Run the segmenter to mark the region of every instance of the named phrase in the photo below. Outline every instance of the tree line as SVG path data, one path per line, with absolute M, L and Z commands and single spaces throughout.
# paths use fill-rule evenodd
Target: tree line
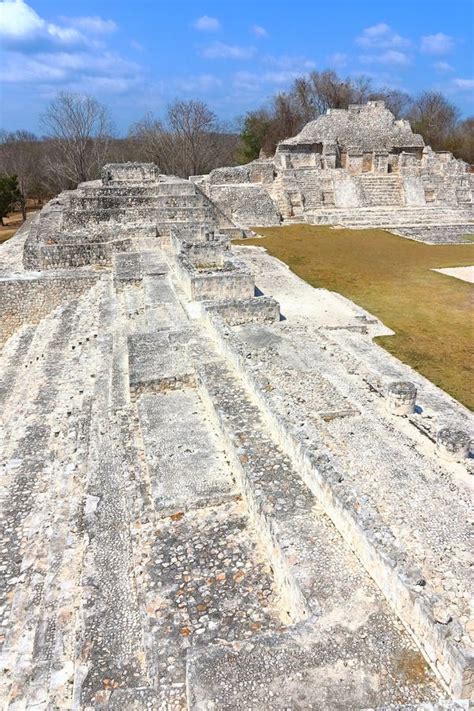
M 42 137 L 26 131 L 0 132 L 0 219 L 15 207 L 20 209 L 25 220 L 27 205 L 33 201 L 40 205 L 51 196 L 65 189 L 72 189 L 82 182 L 98 178 L 103 165 L 109 162 L 140 161 L 155 162 L 163 173 L 186 178 L 190 175 L 205 174 L 217 167 L 245 163 L 262 155 L 271 156 L 280 140 L 296 134 L 309 121 L 313 120 L 330 108 L 346 109 L 350 104 L 382 99 L 397 118 L 408 118 L 415 132 L 422 134 L 426 143 L 436 150 L 448 150 L 469 163 L 474 163 L 474 116 L 460 121 L 459 109 L 438 91 L 426 91 L 415 97 L 397 90 L 374 88 L 370 79 L 365 77 L 342 78 L 332 70 L 316 71 L 295 80 L 287 92 L 277 94 L 258 109 L 249 112 L 236 121 L 237 130 L 230 129 L 204 102 L 176 100 L 169 105 L 164 116 L 159 118 L 150 113 L 132 125 L 126 137 L 117 137 L 109 109 L 92 97 L 62 91 L 49 105 L 40 119 Z

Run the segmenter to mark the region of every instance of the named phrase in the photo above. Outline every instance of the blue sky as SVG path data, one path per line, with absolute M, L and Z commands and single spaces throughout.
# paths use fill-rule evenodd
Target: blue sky
M 333 68 L 343 75 L 368 74 L 378 86 L 390 86 L 414 93 L 426 88 L 440 90 L 459 106 L 464 116 L 474 113 L 474 58 L 473 46 L 474 0 L 334 0 L 44 0 L 4 0 L 0 2 L 0 70 L 1 92 L 0 126 L 9 130 L 20 128 L 38 131 L 38 116 L 58 91 L 65 90 L 92 94 L 109 106 L 119 133 L 148 111 L 161 115 L 174 97 L 202 99 L 222 118 L 230 122 L 290 85 L 293 78 L 315 69 Z

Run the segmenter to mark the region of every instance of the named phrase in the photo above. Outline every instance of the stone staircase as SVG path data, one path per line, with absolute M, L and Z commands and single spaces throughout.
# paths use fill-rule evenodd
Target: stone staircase
M 133 301 L 144 304 L 144 313 L 152 309 L 157 319 L 128 319 L 128 375 L 143 448 L 148 506 L 144 522 L 140 522 L 138 547 L 147 551 L 138 569 L 149 618 L 145 638 L 149 683 L 113 689 L 108 701 L 112 709 L 147 703 L 153 708 L 189 707 L 246 708 L 272 707 L 272 695 L 291 707 L 297 696 L 303 706 L 313 704 L 317 688 L 318 708 L 345 707 L 364 708 L 368 703 L 435 699 L 437 683 L 426 669 L 414 680 L 399 669 L 399 659 L 416 666 L 422 660 L 372 582 L 348 549 L 267 429 L 264 418 L 237 373 L 231 371 L 214 344 L 212 334 L 179 312 L 182 293 L 169 274 L 151 278 L 144 275 L 137 285 L 122 284 L 123 304 L 128 303 L 127 290 L 143 291 Z M 182 315 L 171 323 L 161 319 L 157 310 L 164 299 Z M 328 678 L 326 665 L 329 658 L 340 668 L 337 678 Z M 403 682 L 394 695 L 390 678 L 402 672 Z M 291 670 L 301 665 L 301 679 L 295 687 Z M 374 668 L 389 670 L 387 676 L 372 672 Z
M 403 203 L 401 181 L 399 176 L 375 174 L 377 175 L 367 174 L 362 174 L 357 179 L 362 189 L 364 203 L 368 206 L 401 206 Z
M 452 208 L 448 206 L 422 207 L 396 207 L 383 206 L 378 207 L 326 209 L 322 208 L 314 211 L 308 211 L 305 215 L 305 221 L 311 224 L 327 224 L 342 225 L 355 228 L 386 227 L 417 227 L 424 228 L 432 226 L 438 226 L 469 225 L 474 223 L 474 213 L 469 209 Z
M 115 256 L 112 274 L 108 269 L 89 292 L 59 307 L 35 327 L 26 326 L 11 338 L 2 354 L 3 398 L 26 422 L 6 421 L 6 456 L 5 503 L 9 523 L 1 547 L 5 571 L 3 667 L 6 671 L 1 696 L 5 708 L 112 709 L 248 708 L 359 709 L 392 707 L 434 701 L 444 693 L 398 618 L 296 469 L 245 378 L 224 352 L 209 323 L 190 318 L 186 299 L 173 273 L 171 254 L 158 250 Z M 14 359 L 21 360 L 29 376 L 12 381 Z

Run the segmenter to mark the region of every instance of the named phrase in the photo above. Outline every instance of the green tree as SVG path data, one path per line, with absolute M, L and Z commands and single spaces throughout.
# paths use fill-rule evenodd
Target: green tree
M 272 123 L 272 119 L 267 110 L 263 109 L 256 111 L 247 113 L 244 119 L 242 130 L 240 134 L 240 143 L 236 152 L 236 157 L 239 163 L 244 164 L 258 158 L 261 150 L 264 146 L 265 140 L 270 131 Z
M 14 208 L 15 204 L 19 202 L 21 198 L 21 194 L 19 189 L 17 176 L 0 175 L 0 224 L 4 226 L 3 218 Z

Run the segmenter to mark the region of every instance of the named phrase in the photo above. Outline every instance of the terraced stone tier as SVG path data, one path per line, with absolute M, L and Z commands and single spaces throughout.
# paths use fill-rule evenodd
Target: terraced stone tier
M 449 409 L 449 397 L 436 396 L 434 387 L 416 374 L 421 416 L 418 412 L 410 416 L 411 426 L 388 414 L 384 405 L 382 383 L 340 345 L 352 340 L 373 351 L 375 346 L 359 335 L 336 331 L 322 333 L 315 328 L 283 322 L 277 326 L 247 325 L 233 331 L 221 327 L 219 331 L 225 350 L 266 412 L 269 425 L 280 440 L 309 487 L 324 505 L 331 518 L 361 559 L 404 622 L 413 632 L 429 657 L 456 694 L 471 694 L 471 630 L 469 612 L 469 522 L 470 498 L 468 476 L 464 469 L 447 470 L 436 454 L 434 440 L 430 446 L 420 433 L 437 412 L 429 412 L 433 406 Z M 451 411 L 462 419 L 462 407 L 458 405 Z M 397 379 L 407 379 L 401 375 L 406 367 L 399 364 Z M 345 403 L 350 394 L 351 406 Z
M 398 227 L 393 233 L 419 241 L 425 242 L 431 244 L 445 244 L 465 242 L 470 242 L 467 236 L 474 234 L 474 221 L 468 222 L 451 225 L 436 225 L 424 226 L 419 224 L 410 228 Z
M 302 708 L 347 708 L 350 699 L 353 708 L 436 698 L 435 684 L 422 659 L 376 587 L 336 530 L 275 440 L 266 429 L 264 418 L 240 379 L 220 362 L 204 367 L 200 372 L 202 384 L 212 405 L 239 471 L 239 481 L 259 531 L 266 541 L 281 599 L 289 621 L 298 624 L 277 635 L 262 635 L 248 643 L 210 647 L 205 653 L 190 652 L 188 665 L 191 708 L 259 708 L 264 701 L 268 709 L 292 708 L 300 704 Z
M 70 688 L 74 671 L 75 620 L 81 552 L 82 480 L 87 452 L 88 429 L 90 418 L 90 398 L 94 388 L 96 369 L 92 354 L 95 350 L 99 304 L 104 292 L 104 284 L 100 283 L 87 294 L 56 309 L 36 326 L 14 388 L 8 393 L 7 410 L 2 410 L 2 558 L 2 643 L 1 660 L 3 673 L 0 694 L 3 708 L 29 708 L 50 702 L 59 708 L 71 707 Z M 2 356 L 2 367 L 10 356 L 8 346 Z
M 167 264 L 158 257 L 156 253 L 152 252 L 131 252 L 129 253 L 120 253 L 115 255 L 113 261 L 114 274 L 117 282 L 125 282 L 134 283 L 139 281 L 145 276 L 164 276 L 169 270 Z

